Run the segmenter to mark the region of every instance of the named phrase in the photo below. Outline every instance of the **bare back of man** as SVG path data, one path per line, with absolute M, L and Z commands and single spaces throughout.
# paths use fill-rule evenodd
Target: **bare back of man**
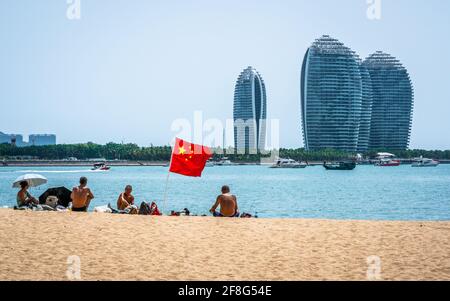
M 234 216 L 237 212 L 237 203 L 236 196 L 228 193 L 226 194 L 222 194 L 217 197 L 219 201 L 220 207 L 220 212 L 223 216 L 228 217 Z
M 86 212 L 88 208 L 91 200 L 93 199 L 93 195 L 91 191 L 88 187 L 84 187 L 78 186 L 79 187 L 74 187 L 71 195 L 72 201 L 72 208 L 79 209 L 84 209 Z
M 222 194 L 217 197 L 216 200 L 215 204 L 213 206 L 210 210 L 211 213 L 215 216 L 233 217 L 238 215 L 238 209 L 237 200 L 236 196 L 230 193 L 230 190 L 228 186 L 223 186 L 222 189 Z M 216 216 L 216 210 L 220 205 L 220 214 Z

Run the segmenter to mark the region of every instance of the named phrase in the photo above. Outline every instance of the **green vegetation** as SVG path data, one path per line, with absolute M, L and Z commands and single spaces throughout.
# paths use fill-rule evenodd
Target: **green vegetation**
M 140 147 L 135 144 L 123 144 L 109 143 L 105 145 L 101 145 L 92 143 L 76 144 L 71 145 L 65 144 L 46 146 L 15 147 L 8 144 L 0 144 L 0 158 L 31 157 L 43 160 L 60 160 L 74 157 L 80 160 L 95 158 L 104 158 L 108 160 L 155 161 L 169 161 L 171 153 L 171 146 L 162 146 Z M 280 149 L 279 156 L 285 158 L 289 158 L 300 161 L 328 161 L 352 158 L 355 154 L 348 153 L 341 151 L 331 149 L 327 149 L 318 151 L 307 151 L 304 149 L 301 148 L 297 149 Z M 443 151 L 437 150 L 432 151 L 422 150 L 408 150 L 404 151 L 392 150 L 379 150 L 385 152 L 390 152 L 395 154 L 400 158 L 414 158 L 422 156 L 435 159 L 450 159 L 450 150 Z M 227 151 L 227 157 L 231 160 L 237 162 L 258 162 L 261 157 L 269 157 L 269 155 L 248 155 L 234 154 L 230 151 Z M 373 158 L 378 151 L 371 151 L 362 155 L 367 158 Z M 222 158 L 222 154 L 218 153 L 214 155 L 214 159 Z
M 0 157 L 13 157 L 26 156 L 35 157 L 44 160 L 60 160 L 74 157 L 80 160 L 95 158 L 104 158 L 108 160 L 114 160 L 153 161 L 166 161 L 170 160 L 171 146 L 154 147 L 140 147 L 134 144 L 123 144 L 109 143 L 105 145 L 101 145 L 92 143 L 85 144 L 74 144 L 72 145 L 66 144 L 43 146 L 15 147 L 7 144 L 0 145 Z

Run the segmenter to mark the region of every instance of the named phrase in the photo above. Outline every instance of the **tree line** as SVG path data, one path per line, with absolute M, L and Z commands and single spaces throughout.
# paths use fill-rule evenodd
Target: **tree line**
M 0 158 L 4 159 L 22 157 L 30 157 L 45 160 L 63 160 L 72 157 L 82 160 L 97 158 L 104 158 L 108 160 L 152 161 L 169 161 L 172 150 L 170 146 L 159 146 L 141 147 L 135 144 L 124 144 L 110 143 L 103 145 L 92 143 L 86 143 L 84 144 L 65 144 L 42 146 L 36 146 L 18 147 L 8 144 L 0 144 Z M 333 149 L 328 149 L 313 151 L 309 151 L 302 148 L 296 149 L 279 149 L 279 157 L 293 159 L 299 161 L 322 161 L 341 160 L 354 158 L 356 154 Z M 412 150 L 373 150 L 362 154 L 364 158 L 374 158 L 378 152 L 389 152 L 395 154 L 400 158 L 409 159 L 416 158 L 421 156 L 440 160 L 445 159 L 450 159 L 450 150 L 426 150 L 414 149 Z M 257 162 L 263 157 L 270 157 L 270 154 L 256 154 L 252 155 L 240 154 L 236 154 L 231 150 L 227 150 L 225 156 L 220 149 L 214 149 L 215 153 L 213 159 L 218 160 L 224 156 L 235 162 Z

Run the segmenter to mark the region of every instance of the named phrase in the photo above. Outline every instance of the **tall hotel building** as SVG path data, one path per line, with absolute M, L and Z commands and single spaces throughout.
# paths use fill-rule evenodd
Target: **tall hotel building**
M 363 63 L 363 67 L 369 71 L 371 81 L 373 102 L 371 116 L 370 134 L 369 149 L 378 150 L 403 150 L 408 148 L 412 124 L 413 103 L 414 93 L 411 81 L 408 72 L 397 59 L 388 54 L 378 51 L 367 58 Z
M 301 99 L 302 125 L 305 148 L 309 150 L 316 150 L 329 148 L 353 152 L 364 152 L 368 150 L 403 150 L 408 148 L 412 121 L 413 93 L 412 85 L 407 71 L 398 60 L 391 56 L 382 52 L 377 52 L 362 62 L 354 52 L 337 40 L 327 36 L 322 36 L 308 49 L 304 58 L 301 74 Z
M 304 58 L 301 75 L 301 100 L 303 136 L 306 149 L 311 150 L 330 148 L 353 152 L 357 151 L 359 139 L 359 127 L 363 102 L 363 88 L 360 69 L 359 59 L 353 51 L 337 40 L 325 35 L 315 41 L 307 51 Z
M 260 74 L 252 67 L 248 67 L 240 74 L 236 83 L 234 97 L 233 120 L 234 118 L 234 141 L 236 150 L 243 153 L 254 153 L 265 149 L 266 129 L 267 107 L 266 91 L 264 82 Z

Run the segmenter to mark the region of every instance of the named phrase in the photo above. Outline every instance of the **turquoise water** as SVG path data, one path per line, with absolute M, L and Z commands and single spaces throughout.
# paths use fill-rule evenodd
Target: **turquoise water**
M 206 214 L 223 184 L 230 185 L 233 193 L 237 194 L 241 212 L 258 213 L 259 217 L 347 219 L 380 220 L 450 220 L 450 165 L 442 165 L 436 168 L 414 168 L 406 166 L 388 168 L 369 166 L 359 166 L 353 171 L 327 171 L 320 166 L 303 169 L 273 169 L 263 166 L 206 167 L 202 178 L 191 178 L 170 174 L 168 200 L 164 211 L 181 210 L 186 207 L 196 214 Z M 17 190 L 11 188 L 11 183 L 19 176 L 25 173 L 39 173 L 48 178 L 49 184 L 29 190 L 36 198 L 49 187 L 64 186 L 70 188 L 76 185 L 80 176 L 88 176 L 89 184 L 96 197 L 91 207 L 110 203 L 115 204 L 118 195 L 126 184 L 132 184 L 137 202 L 144 200 L 156 200 L 161 208 L 167 172 L 167 167 L 114 167 L 108 172 L 91 172 L 89 168 L 55 167 L 30 168 L 0 167 L 0 207 L 14 205 Z

